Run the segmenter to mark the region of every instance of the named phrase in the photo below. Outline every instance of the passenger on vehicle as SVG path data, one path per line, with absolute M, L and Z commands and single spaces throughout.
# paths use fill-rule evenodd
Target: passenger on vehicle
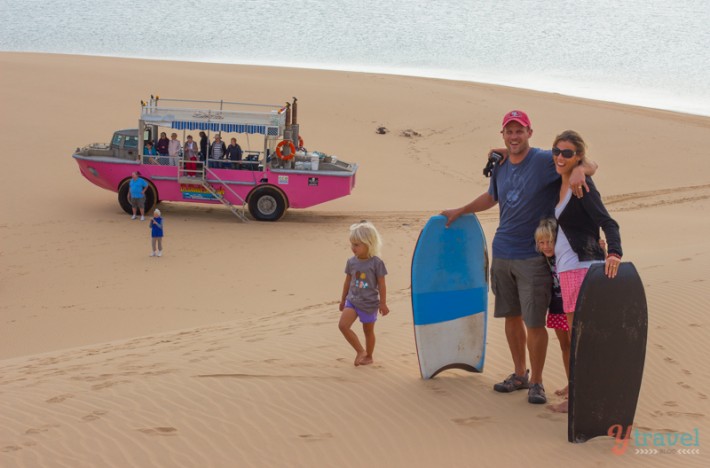
M 243 152 L 240 146 L 237 142 L 236 138 L 231 138 L 231 142 L 226 151 L 227 155 L 227 159 L 231 161 L 241 161 L 242 159 Z M 233 163 L 227 163 L 231 168 L 236 169 L 241 169 L 241 165 Z
M 209 167 L 222 168 L 226 164 L 222 162 L 225 158 L 226 160 L 227 149 L 219 134 L 214 135 L 214 142 L 211 144 L 209 152 L 209 159 L 211 160 L 209 163 Z
M 207 157 L 209 144 L 208 138 L 205 132 L 200 130 L 199 134 L 200 138 L 199 146 L 200 144 L 200 149 L 199 158 L 201 161 L 205 161 Z
M 143 151 L 144 156 L 149 156 L 146 158 L 144 158 L 148 163 L 153 164 L 158 164 L 158 162 L 154 156 L 157 154 L 153 145 L 152 141 L 148 140 L 144 142 L 144 146 Z
M 181 146 L 181 142 L 177 138 L 177 134 L 172 132 L 171 137 L 168 145 L 169 163 L 170 165 L 175 166 L 177 165 L 177 162 L 180 155 Z
M 169 144 L 170 140 L 167 137 L 166 132 L 161 132 L 160 137 L 157 142 L 155 148 L 159 156 L 168 156 L 169 152 Z
M 185 167 L 188 176 L 195 176 L 196 174 L 197 164 L 193 162 L 186 162 L 188 161 L 198 161 L 198 146 L 191 135 L 187 135 L 187 140 L 184 146 L 184 151 Z

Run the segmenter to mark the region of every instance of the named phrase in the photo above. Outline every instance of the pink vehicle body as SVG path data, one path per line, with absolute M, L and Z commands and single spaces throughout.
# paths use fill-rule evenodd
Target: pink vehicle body
M 135 170 L 150 184 L 146 194 L 146 210 L 163 201 L 197 203 L 224 204 L 244 220 L 244 207 L 248 206 L 251 215 L 258 220 L 273 221 L 279 219 L 288 208 L 306 208 L 349 195 L 354 187 L 357 165 L 343 162 L 332 156 L 306 150 L 291 142 L 299 142 L 298 124 L 291 122 L 292 106 L 294 119 L 296 103 L 282 107 L 214 101 L 170 101 L 179 103 L 190 102 L 190 107 L 158 107 L 159 98 L 151 98 L 148 104 L 143 103 L 138 129 L 115 131 L 111 144 L 93 144 L 77 150 L 74 155 L 83 176 L 95 185 L 119 194 L 119 203 L 129 213 L 128 182 Z M 183 139 L 189 133 L 201 131 L 228 136 L 235 135 L 241 143 L 252 135 L 263 136 L 263 144 L 257 150 L 243 149 L 243 160 L 211 159 L 212 155 L 208 155 L 205 162 L 185 160 L 183 156 L 171 157 L 144 153 L 144 142 L 157 139 L 160 131 L 168 134 L 182 132 Z M 269 107 L 265 112 L 242 109 L 255 106 Z M 236 106 L 239 110 L 226 110 L 227 105 Z

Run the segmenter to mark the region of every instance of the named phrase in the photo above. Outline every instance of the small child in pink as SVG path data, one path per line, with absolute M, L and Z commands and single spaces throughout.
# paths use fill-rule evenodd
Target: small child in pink
M 535 233 L 536 249 L 544 255 L 550 267 L 551 274 L 553 279 L 551 300 L 547 317 L 547 328 L 554 329 L 559 342 L 564 366 L 569 381 L 569 362 L 571 343 L 570 330 L 566 315 L 563 309 L 562 293 L 559 280 L 556 269 L 555 246 L 557 224 L 555 219 L 549 218 L 541 221 Z M 568 385 L 554 393 L 559 396 L 566 396 L 568 392 Z

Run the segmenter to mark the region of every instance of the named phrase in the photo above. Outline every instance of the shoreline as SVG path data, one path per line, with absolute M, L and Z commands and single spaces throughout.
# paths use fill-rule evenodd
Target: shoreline
M 292 69 L 317 71 L 355 73 L 377 75 L 447 81 L 484 86 L 492 86 L 529 92 L 536 92 L 550 95 L 596 102 L 609 105 L 618 105 L 638 108 L 642 110 L 667 112 L 676 114 L 706 118 L 710 118 L 710 102 L 707 109 L 694 111 L 683 107 L 670 105 L 666 107 L 644 104 L 633 99 L 625 101 L 611 99 L 608 95 L 619 96 L 630 90 L 597 88 L 592 95 L 574 92 L 571 86 L 565 83 L 553 83 L 527 87 L 513 82 L 509 83 L 489 81 L 478 79 L 468 78 L 466 73 L 454 74 L 446 77 L 446 72 L 418 73 L 404 69 L 392 69 L 385 67 L 348 66 L 338 67 L 319 66 L 315 64 L 306 64 L 302 65 L 294 64 L 281 65 L 269 62 L 242 62 L 194 60 L 174 57 L 170 58 L 131 56 L 121 56 L 94 54 L 29 51 L 4 51 L 0 50 L 0 54 L 42 54 L 72 57 L 91 57 L 111 59 L 141 60 L 162 62 L 225 65 L 279 69 Z M 666 92 L 666 96 L 672 96 L 672 92 Z M 557 91 L 555 87 L 560 87 L 563 91 Z M 658 90 L 647 90 L 651 93 Z

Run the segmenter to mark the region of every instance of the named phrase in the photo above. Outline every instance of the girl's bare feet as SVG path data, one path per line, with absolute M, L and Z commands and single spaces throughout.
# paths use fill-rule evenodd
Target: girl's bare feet
M 368 365 L 373 363 L 374 362 L 372 357 L 365 356 L 360 362 L 360 365 Z
M 552 412 L 561 413 L 567 413 L 568 411 L 568 401 L 566 398 L 565 400 L 558 404 L 554 405 L 549 405 L 546 407 L 552 411 Z
M 362 351 L 357 353 L 354 363 L 355 366 L 359 366 L 363 364 L 363 360 L 366 359 L 367 354 L 364 350 Z
M 562 389 L 557 390 L 553 393 L 558 396 L 567 396 L 568 394 L 569 389 L 568 386 L 567 386 Z

